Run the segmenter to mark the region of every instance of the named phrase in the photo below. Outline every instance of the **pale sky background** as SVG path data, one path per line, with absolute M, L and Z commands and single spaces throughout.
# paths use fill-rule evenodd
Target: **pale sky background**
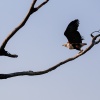
M 61 45 L 67 42 L 66 36 L 65 38 L 64 33 L 67 26 L 71 21 L 75 19 L 79 19 L 80 21 L 79 31 L 85 39 L 84 42 L 86 42 L 88 45 L 83 48 L 84 50 L 91 43 L 91 39 L 90 34 L 92 32 L 100 29 L 100 0 L 51 0 L 38 11 L 31 16 L 25 26 L 20 30 L 16 34 L 7 44 L 6 49 L 11 53 L 19 54 L 19 58 L 0 57 L 0 73 L 10 73 L 20 71 L 27 71 L 29 70 L 38 71 L 50 68 L 52 66 L 70 57 L 74 56 L 79 52 L 76 50 L 69 50 Z M 100 43 L 92 48 L 89 52 L 73 61 L 66 63 L 50 73 L 39 76 L 24 76 L 11 78 L 4 80 L 0 80 L 0 100 L 100 100 L 100 47 Z M 23 19 L 27 13 L 33 0 L 1 0 L 0 3 L 0 45 L 6 37 Z M 42 0 L 38 0 L 37 5 L 44 1 Z

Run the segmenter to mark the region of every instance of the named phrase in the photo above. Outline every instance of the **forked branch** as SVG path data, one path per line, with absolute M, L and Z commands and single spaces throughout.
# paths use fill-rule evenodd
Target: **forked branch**
M 15 34 L 15 33 L 25 25 L 31 14 L 32 14 L 38 10 L 50 0 L 47 0 L 42 3 L 37 7 L 34 7 L 37 1 L 38 0 L 33 0 L 33 1 L 29 10 L 26 16 L 20 24 L 11 32 L 3 42 L 0 48 L 0 56 L 6 56 L 15 58 L 19 56 L 15 54 L 10 54 L 9 52 L 5 50 L 5 48 L 8 42 Z
M 93 33 L 97 32 L 100 33 L 100 31 L 94 31 L 96 32 L 92 32 L 91 35 L 92 39 L 91 43 L 83 52 L 79 53 L 73 57 L 67 59 L 53 66 L 48 69 L 41 71 L 33 72 L 35 71 L 28 71 L 18 72 L 7 74 L 0 74 L 0 79 L 5 79 L 13 77 L 26 75 L 31 76 L 40 75 L 45 74 L 54 70 L 64 64 L 69 62 L 70 61 L 74 60 L 79 57 L 86 53 L 87 52 L 95 45 L 99 43 L 100 43 L 100 39 L 97 40 L 98 37 L 100 37 L 100 34 L 99 34 L 95 36 L 93 36 Z

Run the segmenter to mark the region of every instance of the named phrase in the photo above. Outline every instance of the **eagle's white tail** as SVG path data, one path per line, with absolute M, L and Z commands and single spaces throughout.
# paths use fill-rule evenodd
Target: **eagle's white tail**
M 81 43 L 82 48 L 84 45 L 87 45 L 87 43 Z

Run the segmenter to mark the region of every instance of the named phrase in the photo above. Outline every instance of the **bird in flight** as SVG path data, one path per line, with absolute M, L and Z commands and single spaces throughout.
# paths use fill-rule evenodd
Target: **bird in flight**
M 77 30 L 78 30 L 79 22 L 79 20 L 77 19 L 73 20 L 75 21 L 70 22 L 65 31 L 64 34 L 68 40 L 69 41 L 65 44 L 62 45 L 70 49 L 75 49 L 80 51 L 80 52 L 84 51 L 80 49 L 85 45 L 87 45 L 87 43 L 82 43 L 82 40 L 84 40 L 80 34 Z

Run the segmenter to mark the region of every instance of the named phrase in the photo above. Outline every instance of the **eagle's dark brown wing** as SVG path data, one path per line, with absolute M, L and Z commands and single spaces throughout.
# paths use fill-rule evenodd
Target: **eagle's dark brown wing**
M 82 37 L 78 31 L 77 32 L 79 24 L 79 20 L 77 19 L 73 21 L 69 23 L 69 24 L 64 33 L 64 34 L 70 43 L 82 43 L 83 38 Z

